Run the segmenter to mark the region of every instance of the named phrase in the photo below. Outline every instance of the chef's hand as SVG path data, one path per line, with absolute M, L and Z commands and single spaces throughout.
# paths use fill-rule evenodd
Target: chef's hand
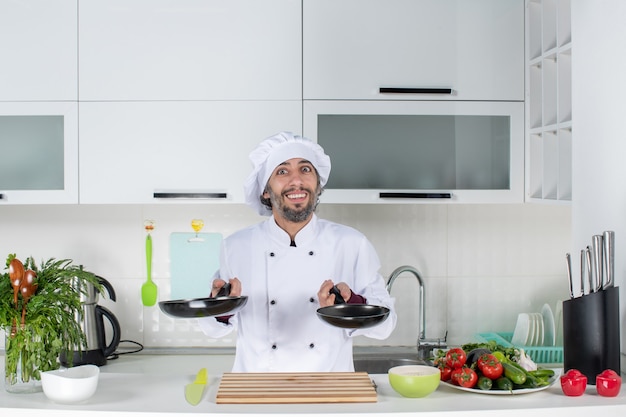
M 318 298 L 320 307 L 324 307 L 333 305 L 335 301 L 335 295 L 330 292 L 333 286 L 335 286 L 332 280 L 325 280 L 322 284 L 318 293 Z M 352 292 L 349 286 L 345 282 L 341 282 L 336 285 L 346 303 L 349 300 Z
M 242 288 L 240 280 L 239 281 L 237 277 L 229 279 L 229 282 L 231 286 L 229 295 L 234 297 L 237 296 L 241 296 L 241 292 Z M 215 297 L 220 290 L 227 282 L 222 279 L 218 278 L 213 281 L 211 291 L 211 297 Z

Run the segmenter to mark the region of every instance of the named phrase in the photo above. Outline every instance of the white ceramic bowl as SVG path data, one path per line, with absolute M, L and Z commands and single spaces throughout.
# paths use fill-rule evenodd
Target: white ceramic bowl
M 92 396 L 96 390 L 100 371 L 98 366 L 94 365 L 83 365 L 70 368 L 66 368 L 50 371 L 42 372 L 41 377 L 42 387 L 45 395 L 54 402 L 64 404 L 78 403 L 86 400 Z

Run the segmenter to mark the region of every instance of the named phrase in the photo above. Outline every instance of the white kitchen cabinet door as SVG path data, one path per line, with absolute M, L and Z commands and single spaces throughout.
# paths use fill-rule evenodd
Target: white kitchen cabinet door
M 524 0 L 303 0 L 303 99 L 432 100 L 491 100 L 524 101 Z M 380 93 L 381 88 L 405 89 L 395 93 Z M 421 94 L 410 89 L 427 89 Z M 445 90 L 435 92 L 429 89 Z
M 0 166 L 0 205 L 9 204 L 78 204 L 78 106 L 76 102 L 0 102 L 0 154 L 3 160 Z
M 0 101 L 67 100 L 77 100 L 77 0 L 0 0 L 0 54 L 1 58 L 0 73 Z
M 304 135 L 315 139 L 332 158 L 333 169 L 321 198 L 322 202 L 338 204 L 496 204 L 523 203 L 524 194 L 524 102 L 422 101 L 311 100 L 304 102 Z
M 301 1 L 286 0 L 92 0 L 80 2 L 79 25 L 80 100 L 301 100 Z
M 95 204 L 120 203 L 148 203 L 195 202 L 244 203 L 243 184 L 252 167 L 247 155 L 261 140 L 282 130 L 288 130 L 299 134 L 302 125 L 301 101 L 245 102 L 80 102 L 80 203 Z

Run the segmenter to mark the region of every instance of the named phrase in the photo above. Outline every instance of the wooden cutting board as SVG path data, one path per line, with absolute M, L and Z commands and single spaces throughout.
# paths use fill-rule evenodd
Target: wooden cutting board
M 219 386 L 216 398 L 216 404 L 283 404 L 306 403 L 340 403 L 377 402 L 377 395 L 374 383 L 366 372 L 322 372 L 318 373 L 224 373 Z

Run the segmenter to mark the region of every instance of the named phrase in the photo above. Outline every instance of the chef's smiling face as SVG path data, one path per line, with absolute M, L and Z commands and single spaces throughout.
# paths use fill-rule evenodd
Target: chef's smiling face
M 321 191 L 318 175 L 313 165 L 308 160 L 300 158 L 292 158 L 278 165 L 274 170 L 268 181 L 263 197 L 270 199 L 275 219 L 279 216 L 288 221 L 296 223 L 301 223 L 307 221 L 315 210 L 317 199 Z

